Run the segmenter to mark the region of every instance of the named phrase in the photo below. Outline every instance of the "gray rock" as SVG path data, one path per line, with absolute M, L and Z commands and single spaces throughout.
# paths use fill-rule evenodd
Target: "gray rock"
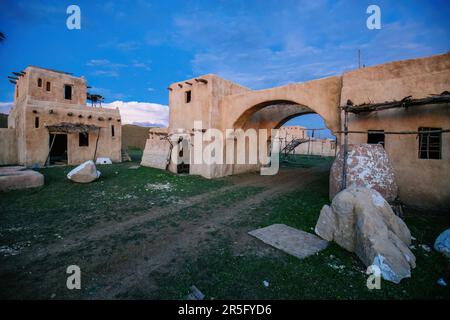
M 447 229 L 438 236 L 435 242 L 434 247 L 435 250 L 442 253 L 443 254 L 448 258 L 450 258 L 450 229 Z
M 97 170 L 95 165 L 93 161 L 91 160 L 90 160 L 83 163 L 75 168 L 67 174 L 67 178 L 75 182 L 82 183 L 89 183 L 99 178 L 101 173 Z
M 380 268 L 382 277 L 386 280 L 398 283 L 403 279 L 411 276 L 411 268 L 415 268 L 415 257 L 409 248 L 411 241 L 411 234 L 405 223 L 399 217 L 395 215 L 387 201 L 376 190 L 358 187 L 353 187 L 340 192 L 333 200 L 331 206 L 323 206 L 315 230 L 316 234 L 329 241 L 333 240 L 342 247 L 351 252 L 355 252 L 366 266 L 376 265 Z

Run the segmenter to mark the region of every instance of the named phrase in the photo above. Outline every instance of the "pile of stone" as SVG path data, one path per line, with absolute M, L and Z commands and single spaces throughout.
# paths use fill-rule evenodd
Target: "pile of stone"
M 358 187 L 352 187 L 338 193 L 334 198 L 331 206 L 325 205 L 322 209 L 315 230 L 316 234 L 328 241 L 334 241 L 343 248 L 351 252 L 355 252 L 366 266 L 377 266 L 381 272 L 381 276 L 387 280 L 398 284 L 403 278 L 411 277 L 411 268 L 415 268 L 415 257 L 409 248 L 411 241 L 411 235 L 407 226 L 399 217 L 395 215 L 391 207 L 379 192 L 373 189 Z

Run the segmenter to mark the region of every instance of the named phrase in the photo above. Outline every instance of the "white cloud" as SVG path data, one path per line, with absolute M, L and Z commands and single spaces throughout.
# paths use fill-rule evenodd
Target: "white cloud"
M 13 102 L 0 102 L 0 113 L 9 114 L 9 112 L 12 106 L 13 106 Z
M 119 75 L 119 73 L 117 71 L 113 70 L 96 70 L 92 72 L 92 75 L 101 76 L 118 77 Z
M 113 48 L 118 50 L 127 52 L 128 51 L 132 51 L 137 50 L 141 46 L 139 42 L 131 40 L 127 41 L 120 41 L 117 39 L 112 40 L 114 41 L 110 41 L 102 43 L 97 46 L 100 48 Z
M 91 72 L 92 75 L 97 76 L 119 77 L 121 70 L 129 68 L 134 68 L 141 69 L 147 71 L 151 71 L 149 64 L 151 62 L 145 62 L 137 60 L 132 60 L 129 64 L 119 63 L 114 63 L 107 59 L 91 59 L 85 64 L 90 67 L 95 67 L 96 69 Z
M 141 125 L 154 126 L 161 126 L 165 127 L 168 126 L 169 107 L 165 105 L 158 104 L 146 102 L 142 102 L 132 101 L 127 102 L 118 100 L 110 103 L 103 103 L 102 106 L 108 108 L 119 108 L 123 124 L 137 124 Z
M 110 61 L 106 59 L 92 59 L 86 63 L 86 65 L 91 66 L 104 66 L 110 64 Z

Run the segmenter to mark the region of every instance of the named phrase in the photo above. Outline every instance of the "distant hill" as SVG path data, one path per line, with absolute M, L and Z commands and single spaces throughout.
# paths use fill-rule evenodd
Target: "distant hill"
M 7 128 L 8 126 L 8 115 L 6 114 L 0 113 L 0 128 Z
M 149 132 L 150 127 L 144 127 L 136 125 L 126 124 L 122 126 L 122 149 L 126 150 L 129 148 L 136 148 L 144 150 L 147 138 L 148 138 Z

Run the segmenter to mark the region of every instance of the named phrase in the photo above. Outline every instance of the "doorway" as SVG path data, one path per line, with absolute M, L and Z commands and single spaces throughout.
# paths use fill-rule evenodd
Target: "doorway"
M 189 147 L 190 145 L 189 140 L 185 139 L 181 139 L 181 141 L 179 141 L 179 148 L 178 155 L 179 163 L 177 166 L 177 173 L 182 174 L 182 173 L 189 174 L 190 170 L 190 151 Z
M 50 151 L 49 156 L 49 162 L 51 165 L 54 164 L 67 164 L 68 159 L 67 154 L 67 134 L 50 134 L 49 137 L 49 147 Z

